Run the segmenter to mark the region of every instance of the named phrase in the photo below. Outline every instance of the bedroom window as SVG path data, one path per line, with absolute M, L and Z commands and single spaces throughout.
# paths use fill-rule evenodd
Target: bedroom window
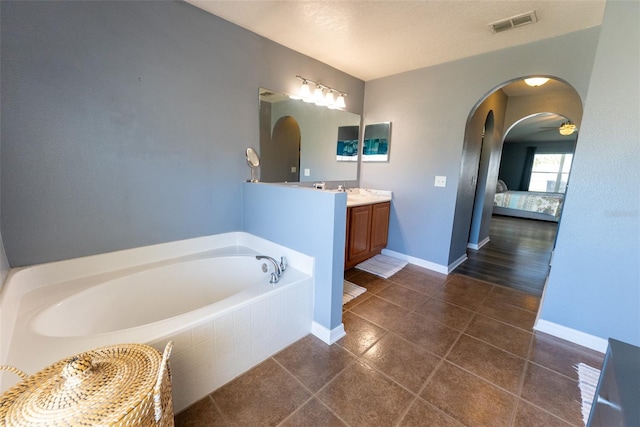
M 563 193 L 565 192 L 571 166 L 573 154 L 569 153 L 559 153 L 555 154 L 535 154 L 528 191 L 551 192 L 556 192 Z

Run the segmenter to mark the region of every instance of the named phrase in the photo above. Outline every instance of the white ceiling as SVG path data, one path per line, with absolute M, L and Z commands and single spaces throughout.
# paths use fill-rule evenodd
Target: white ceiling
M 196 6 L 294 50 L 309 56 L 365 81 L 561 35 L 601 24 L 606 0 L 501 0 L 360 1 L 356 0 L 329 1 L 271 0 L 228 1 L 210 0 L 185 0 Z M 489 28 L 490 23 L 528 12 L 535 9 L 538 22 L 495 34 Z
M 575 142 L 577 138 L 578 132 L 573 133 L 572 135 L 566 136 L 560 135 L 559 128 L 562 123 L 569 121 L 566 117 L 553 113 L 542 113 L 526 118 L 519 122 L 506 133 L 504 143 L 529 143 L 551 141 L 570 141 Z

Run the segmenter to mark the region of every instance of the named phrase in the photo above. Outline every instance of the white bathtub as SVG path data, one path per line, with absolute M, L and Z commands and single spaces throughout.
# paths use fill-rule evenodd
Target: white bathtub
M 0 363 L 13 365 L 32 374 L 64 357 L 104 345 L 134 342 L 149 344 L 161 350 L 169 339 L 175 340 L 172 361 L 174 410 L 179 411 L 311 331 L 312 318 L 313 258 L 245 233 L 229 233 L 29 267 L 11 271 L 3 290 L 0 308 Z M 277 284 L 269 284 L 270 271 L 263 272 L 263 262 L 256 259 L 256 254 L 287 258 L 289 266 Z M 11 374 L 3 373 L 1 385 L 3 391 L 18 379 Z

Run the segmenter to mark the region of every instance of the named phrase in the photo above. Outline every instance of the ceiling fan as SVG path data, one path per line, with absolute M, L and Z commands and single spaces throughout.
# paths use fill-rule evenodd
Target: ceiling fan
M 569 120 L 563 122 L 558 126 L 553 126 L 541 127 L 540 129 L 543 131 L 557 130 L 561 135 L 566 136 L 572 135 L 574 132 L 578 131 L 578 127 L 574 123 Z

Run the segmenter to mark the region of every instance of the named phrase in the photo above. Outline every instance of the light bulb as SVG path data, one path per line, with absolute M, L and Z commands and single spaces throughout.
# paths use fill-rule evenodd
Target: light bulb
M 329 90 L 324 99 L 324 104 L 330 108 L 333 108 L 334 106 L 334 98 L 333 91 L 331 90 Z
M 539 77 L 534 77 L 532 78 L 528 78 L 524 79 L 525 83 L 528 85 L 532 87 L 537 87 L 543 85 L 549 81 L 549 78 Z
M 315 102 L 317 106 L 318 105 L 324 105 L 324 93 L 321 86 L 317 86 L 314 92 L 313 97 L 313 101 L 311 102 Z
M 343 95 L 341 93 L 337 98 L 335 102 L 335 107 L 341 109 L 346 108 L 345 100 Z
M 299 89 L 299 97 L 305 102 L 312 102 L 312 100 L 311 91 L 308 83 L 305 79 Z

